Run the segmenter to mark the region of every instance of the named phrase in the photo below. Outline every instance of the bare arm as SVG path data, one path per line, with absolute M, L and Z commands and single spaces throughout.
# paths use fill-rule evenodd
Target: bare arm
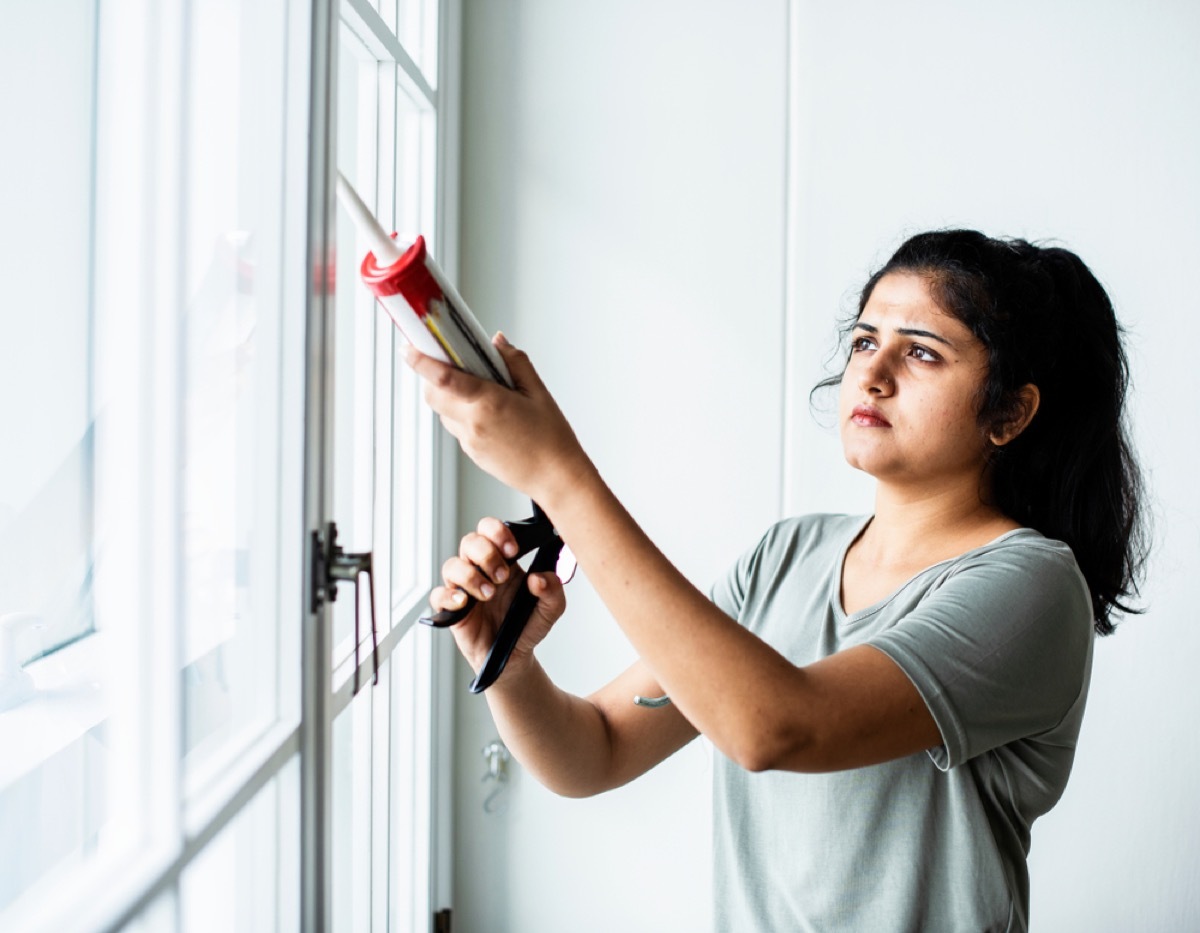
M 485 694 L 503 740 L 521 763 L 544 785 L 558 794 L 573 797 L 588 796 L 618 787 L 643 774 L 689 742 L 698 733 L 673 706 L 651 709 L 636 706 L 631 700 L 636 693 L 653 694 L 658 688 L 639 661 L 604 688 L 586 699 L 575 696 L 556 687 L 536 661 L 520 677 L 503 676 Z
M 462 591 L 470 592 L 480 602 L 471 615 L 452 629 L 461 652 L 476 670 L 487 653 L 504 611 L 519 586 L 528 585 L 538 601 L 533 615 L 499 679 L 484 693 L 501 738 L 526 769 L 546 787 L 564 796 L 588 796 L 626 784 L 675 752 L 698 733 L 674 707 L 650 709 L 633 704 L 634 695 L 659 696 L 662 690 L 639 661 L 602 689 L 583 699 L 555 686 L 532 653 L 566 608 L 562 585 L 553 574 L 538 574 L 528 578 L 510 571 L 502 554 L 505 546 L 516 543 L 508 529 L 495 518 L 481 520 L 477 532 L 463 537 L 459 555 L 446 561 L 442 569 L 446 585 L 433 590 L 430 603 L 439 610 L 460 606 Z
M 497 343 L 519 385 L 516 393 L 488 384 L 416 353 L 409 362 L 427 382 L 426 398 L 464 449 L 484 469 L 539 501 L 573 550 L 595 588 L 637 650 L 648 674 L 670 694 L 679 713 L 733 760 L 751 770 L 777 769 L 819 771 L 862 766 L 911 754 L 940 743 L 940 735 L 928 709 L 907 677 L 888 657 L 867 646 L 851 649 L 806 667 L 798 667 L 722 613 L 660 553 L 604 483 L 524 355 L 502 342 Z
M 573 475 L 570 483 L 541 491 L 546 509 L 572 547 L 591 581 L 655 678 L 667 691 L 682 713 L 726 755 L 749 770 L 825 771 L 866 765 L 907 755 L 936 745 L 942 740 L 930 713 L 906 674 L 885 654 L 867 646 L 850 649 L 803 668 L 792 664 L 777 651 L 733 621 L 682 576 L 653 545 L 593 470 L 588 476 Z

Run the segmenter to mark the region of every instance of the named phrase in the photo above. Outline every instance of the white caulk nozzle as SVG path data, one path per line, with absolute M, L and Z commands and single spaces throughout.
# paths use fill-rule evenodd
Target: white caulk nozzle
M 390 266 L 403 255 L 404 249 L 384 231 L 373 214 L 361 199 L 358 194 L 342 173 L 338 170 L 337 185 L 337 195 L 351 216 L 358 231 L 368 242 L 376 260 L 377 265 L 383 268 Z

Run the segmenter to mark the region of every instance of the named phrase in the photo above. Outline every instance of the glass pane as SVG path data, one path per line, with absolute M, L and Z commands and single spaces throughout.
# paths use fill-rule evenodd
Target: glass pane
M 92 578 L 94 545 L 93 486 L 93 324 L 91 282 L 95 85 L 93 2 L 75 0 L 47 6 L 34 0 L 5 3 L 0 55 L 7 92 L 0 96 L 0 121 L 17 131 L 6 140 L 0 194 L 7 221 L 0 230 L 0 262 L 7 290 L 0 364 L 5 390 L 0 401 L 0 431 L 6 454 L 0 458 L 0 711 L 21 699 L 19 666 L 93 630 Z
M 392 623 L 397 624 L 415 603 L 423 602 L 430 586 L 428 545 L 432 531 L 431 511 L 433 490 L 428 464 L 431 460 L 431 424 L 415 375 L 398 357 L 393 367 L 395 374 L 392 435 L 393 442 L 392 587 Z M 435 227 L 435 115 L 418 107 L 401 89 L 397 95 L 397 161 L 395 213 L 398 238 L 406 244 L 422 234 L 436 256 L 437 231 Z M 392 334 L 398 356 L 406 341 L 397 333 Z
M 430 648 L 432 641 L 427 631 L 416 625 L 401 640 L 388 661 L 392 672 L 390 773 L 388 784 L 391 796 L 390 861 L 388 874 L 393 886 L 388 930 L 420 930 L 433 910 L 429 897 L 429 859 L 432 816 L 428 805 L 430 798 Z
M 338 528 L 338 542 L 348 551 L 359 552 L 373 549 L 375 394 L 375 302 L 361 282 L 359 268 L 368 248 L 360 239 L 349 214 L 339 203 L 336 224 L 337 257 L 334 332 L 334 361 L 335 369 L 333 442 L 334 474 L 333 516 Z M 359 40 L 343 28 L 339 50 L 337 128 L 337 165 L 368 205 L 375 205 L 377 150 L 378 64 Z M 354 600 L 350 586 L 343 585 L 334 606 L 334 666 L 353 656 Z M 366 586 L 362 587 L 360 638 L 369 645 L 370 609 Z
M 190 77 L 186 105 L 185 243 L 183 561 L 185 743 L 187 776 L 193 787 L 276 717 L 277 707 L 279 555 L 278 522 L 280 391 L 280 317 L 284 84 L 286 24 L 284 0 L 209 0 L 191 6 L 187 34 Z
M 386 662 L 381 668 L 379 686 L 361 691 L 333 723 L 333 865 L 333 930 L 337 933 L 352 933 L 370 928 L 371 856 L 371 761 L 372 700 L 377 690 L 385 689 L 391 668 Z
M 0 458 L 0 761 L 0 930 L 25 929 L 59 903 L 55 898 L 75 873 L 126 851 L 140 828 L 139 815 L 121 807 L 123 790 L 137 787 L 137 751 L 125 707 L 113 695 L 114 684 L 124 684 L 126 699 L 137 692 L 123 658 L 105 658 L 93 633 L 105 623 L 94 587 L 104 531 L 98 530 L 95 455 L 97 437 L 111 446 L 114 436 L 97 428 L 97 325 L 92 273 L 95 250 L 95 173 L 98 78 L 96 4 L 87 0 L 46 5 L 35 0 L 18 0 L 4 5 L 4 27 L 0 32 L 0 66 L 7 93 L 0 94 L 0 122 L 17 129 L 6 137 L 0 195 L 8 221 L 0 231 L 0 263 L 7 289 L 0 366 L 5 390 L 0 400 L 0 431 L 6 454 Z M 137 451 L 125 450 L 127 471 L 137 471 Z M 120 621 L 131 628 L 128 592 Z
M 410 56 L 420 69 L 430 85 L 437 87 L 437 64 L 438 0 L 396 0 L 397 37 Z
M 37 907 L 36 901 L 53 893 L 55 883 L 99 851 L 102 830 L 111 825 L 111 784 L 113 760 L 108 752 L 107 731 L 102 722 L 67 741 L 63 748 L 38 756 L 42 759 L 23 774 L 4 776 L 0 788 L 0 929 L 10 929 L 5 910 L 23 894 L 27 894 L 26 909 Z M 8 749 L 29 751 L 41 744 L 33 730 L 39 726 L 52 734 L 63 730 L 63 723 L 44 718 L 23 730 L 13 730 L 11 721 L 0 726 L 0 736 Z M 10 744 L 8 739 L 19 741 L 22 731 L 28 741 L 21 745 Z
M 254 933 L 299 930 L 299 758 L 288 763 L 201 852 L 184 871 L 180 887 L 183 933 Z
M 136 918 L 121 929 L 121 933 L 174 933 L 177 929 L 177 914 L 174 890 L 169 890 L 158 898 Z

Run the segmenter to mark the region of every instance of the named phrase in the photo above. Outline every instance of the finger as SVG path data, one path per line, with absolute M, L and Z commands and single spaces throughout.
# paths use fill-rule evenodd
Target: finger
M 545 391 L 545 387 L 527 354 L 512 345 L 501 331 L 496 333 L 492 342 L 504 360 L 514 381 L 516 388 L 527 393 L 534 391 Z
M 429 601 L 431 608 L 436 611 L 457 610 L 465 604 L 467 597 L 466 592 L 456 587 L 448 586 L 438 586 L 431 591 Z
M 425 383 L 425 397 L 435 409 L 442 412 L 435 402 L 444 405 L 452 399 L 469 398 L 478 393 L 485 381 L 450 364 L 422 353 L 409 343 L 403 350 L 404 361 Z
M 507 559 L 514 559 L 518 554 L 519 546 L 515 536 L 509 527 L 500 520 L 493 517 L 484 517 L 478 522 L 476 532 L 492 541 L 502 552 Z
M 531 593 L 538 598 L 538 611 L 549 620 L 557 619 L 565 611 L 566 603 L 564 585 L 553 572 L 543 572 L 529 575 L 527 584 Z
M 500 548 L 487 537 L 477 533 L 470 533 L 462 538 L 460 542 L 459 556 L 472 563 L 496 584 L 503 584 L 510 575 L 510 568 Z
M 452 557 L 445 561 L 442 568 L 443 579 L 447 586 L 456 587 L 466 591 L 479 600 L 486 601 L 492 598 L 496 592 L 496 586 L 480 570 L 475 564 L 460 557 Z

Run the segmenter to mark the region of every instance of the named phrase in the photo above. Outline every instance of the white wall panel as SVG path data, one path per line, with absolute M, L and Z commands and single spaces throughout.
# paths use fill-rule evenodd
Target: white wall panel
M 1073 780 L 1062 803 L 1034 830 L 1032 921 L 1039 930 L 1170 930 L 1200 928 L 1200 896 L 1188 883 L 1200 861 L 1200 803 L 1185 778 L 1200 764 L 1200 696 L 1189 670 L 1200 644 L 1184 580 L 1200 562 L 1200 497 L 1189 479 L 1200 445 L 1186 418 L 1190 385 L 1191 256 L 1200 255 L 1200 65 L 1200 8 L 1183 0 L 1145 4 L 1055 2 L 790 3 L 755 3 L 620 2 L 582 5 L 512 0 L 466 5 L 462 290 L 482 319 L 528 349 L 607 477 L 654 537 L 694 580 L 706 583 L 780 512 L 870 509 L 872 484 L 845 467 L 835 432 L 813 420 L 806 393 L 827 370 L 837 317 L 852 308 L 858 287 L 906 235 L 931 227 L 967 225 L 995 235 L 1056 238 L 1082 255 L 1109 289 L 1129 335 L 1135 390 L 1132 419 L 1157 514 L 1156 548 L 1146 593 L 1151 610 L 1098 647 L 1092 697 Z M 708 760 L 698 744 L 634 786 L 585 802 L 558 800 L 516 771 L 506 814 L 483 816 L 480 747 L 493 736 L 483 702 L 462 696 L 458 705 L 456 928 L 467 930 L 697 930 L 708 923 Z M 633 656 L 585 582 L 572 583 L 570 615 L 541 651 L 544 664 L 568 690 L 589 691 Z M 461 507 L 465 526 L 489 511 L 517 517 L 525 506 L 466 466 Z
M 1200 764 L 1200 694 L 1192 672 L 1200 638 L 1186 576 L 1200 566 L 1200 499 L 1192 475 L 1200 454 L 1200 440 L 1179 405 L 1192 396 L 1195 255 L 1200 255 L 1200 58 L 1200 7 L 1185 0 L 1140 4 L 1021 0 L 1000 5 L 932 0 L 903 5 L 884 2 L 822 3 L 795 4 L 791 228 L 794 281 L 792 360 L 795 384 L 806 388 L 822 376 L 833 313 L 853 307 L 857 289 L 905 236 L 929 227 L 964 225 L 995 235 L 1054 237 L 1080 254 L 1107 287 L 1129 336 L 1134 392 L 1131 420 L 1157 512 L 1156 547 L 1146 589 L 1150 610 L 1098 645 L 1091 694 L 1072 780 L 1062 801 L 1033 831 L 1031 924 L 1035 930 L 1076 931 L 1200 929 L 1200 897 L 1194 884 L 1200 862 L 1200 803 L 1189 776 Z M 871 485 L 845 468 L 836 434 L 817 427 L 802 404 L 789 415 L 788 458 L 795 466 L 785 505 L 788 511 L 870 509 Z
M 548 0 L 465 4 L 461 292 L 481 319 L 528 351 L 611 485 L 666 553 L 697 583 L 705 586 L 775 519 L 779 507 L 782 359 L 786 4 L 666 1 L 571 4 Z M 455 930 L 689 931 L 707 928 L 709 913 L 709 760 L 704 746 L 696 742 L 640 782 L 591 801 L 558 800 L 516 769 L 506 813 L 484 816 L 481 747 L 494 735 L 483 699 L 464 695 L 469 673 L 460 666 Z M 569 613 L 539 653 L 545 667 L 566 689 L 588 693 L 634 660 L 631 649 L 583 579 L 569 586 Z M 522 518 L 529 508 L 465 465 L 460 514 L 467 528 L 483 513 Z

